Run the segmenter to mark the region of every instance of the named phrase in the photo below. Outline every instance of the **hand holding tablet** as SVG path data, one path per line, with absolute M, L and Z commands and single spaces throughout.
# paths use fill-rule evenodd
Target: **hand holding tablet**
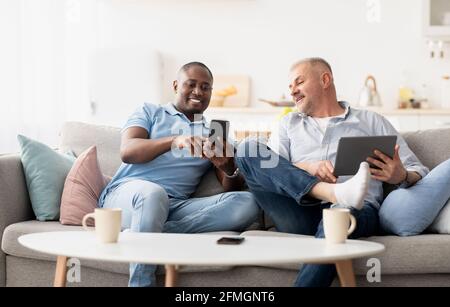
M 373 152 L 377 150 L 392 158 L 394 155 L 397 136 L 393 135 L 388 136 L 375 136 L 353 137 L 342 137 L 339 142 L 338 147 L 335 165 L 334 174 L 336 177 L 341 176 L 347 176 L 356 174 L 359 168 L 361 162 L 367 161 L 368 156 L 377 159 Z M 378 168 L 374 164 L 370 164 L 370 168 Z

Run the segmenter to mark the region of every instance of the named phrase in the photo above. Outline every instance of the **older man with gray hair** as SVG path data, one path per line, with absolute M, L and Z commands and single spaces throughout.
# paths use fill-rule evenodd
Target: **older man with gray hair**
M 324 237 L 322 218 L 322 209 L 336 206 L 350 209 L 357 221 L 357 226 L 350 238 L 368 237 L 377 233 L 379 224 L 379 211 L 383 198 L 383 182 L 395 185 L 400 188 L 391 193 L 385 201 L 381 210 L 381 224 L 386 232 L 402 235 L 410 235 L 419 233 L 426 229 L 450 197 L 450 159 L 436 168 L 428 175 L 429 170 L 420 162 L 391 124 L 381 115 L 365 110 L 354 109 L 346 102 L 338 101 L 331 66 L 322 58 L 308 58 L 295 63 L 290 70 L 290 90 L 298 111 L 285 116 L 281 121 L 278 134 L 271 138 L 267 146 L 252 140 L 247 140 L 239 145 L 236 162 L 258 204 L 272 219 L 278 231 Z M 368 158 L 366 162 L 362 162 L 356 175 L 336 178 L 333 173 L 339 139 L 344 136 L 373 136 L 376 135 L 398 135 L 393 158 L 389 157 L 378 151 L 374 153 L 377 159 Z M 329 286 L 337 274 L 334 265 L 304 265 L 295 282 L 295 286 Z M 279 163 L 270 168 L 262 166 L 268 158 Z M 378 168 L 370 167 L 368 161 Z M 404 199 L 408 202 L 403 207 Z

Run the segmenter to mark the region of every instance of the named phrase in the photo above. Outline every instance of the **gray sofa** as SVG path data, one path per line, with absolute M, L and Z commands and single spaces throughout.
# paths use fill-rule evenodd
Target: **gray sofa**
M 24 234 L 38 232 L 68 230 L 66 231 L 80 230 L 80 227 L 64 226 L 57 222 L 39 222 L 34 220 L 19 154 L 0 156 L 0 234 L 2 250 L 0 252 L 0 286 L 52 286 L 55 268 L 55 257 L 34 252 L 19 245 L 17 238 Z M 381 263 L 381 283 L 368 283 L 366 276 L 368 270 L 367 259 L 355 260 L 355 269 L 358 285 L 377 286 L 450 286 L 450 235 L 425 234 L 419 236 L 402 238 L 394 236 L 378 236 L 367 239 L 386 245 L 386 251 L 377 257 Z M 255 266 L 237 267 L 182 267 L 179 282 L 179 286 L 290 286 L 295 278 L 300 264 L 290 265 L 259 267 Z M 103 172 L 108 175 L 113 175 L 120 163 L 118 151 L 120 142 L 119 129 L 115 128 L 71 122 L 65 124 L 61 133 L 60 150 L 71 149 L 78 155 L 94 143 L 98 148 L 99 158 Z M 426 166 L 432 168 L 450 156 L 450 129 L 409 133 L 404 135 L 411 148 Z M 67 286 L 126 286 L 128 278 L 128 265 L 81 260 L 81 282 L 71 284 Z M 195 196 L 204 196 L 221 192 L 221 188 L 211 171 L 204 178 Z M 263 218 L 242 236 L 266 235 L 293 236 L 268 230 L 270 226 L 267 220 Z M 158 270 L 158 282 L 162 285 L 164 270 Z

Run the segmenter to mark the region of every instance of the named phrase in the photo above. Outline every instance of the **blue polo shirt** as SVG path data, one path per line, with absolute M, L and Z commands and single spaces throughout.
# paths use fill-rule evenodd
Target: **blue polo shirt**
M 178 149 L 169 151 L 159 156 L 150 162 L 142 164 L 130 164 L 122 163 L 112 180 L 103 191 L 99 200 L 99 206 L 102 207 L 105 198 L 108 192 L 125 182 L 132 180 L 146 180 L 157 184 L 164 188 L 170 197 L 178 199 L 187 199 L 196 189 L 202 177 L 213 164 L 208 160 L 192 157 L 187 149 L 182 151 Z M 146 129 L 150 139 L 157 139 L 170 136 L 179 135 L 183 135 L 208 136 L 209 130 L 209 126 L 204 117 L 200 117 L 198 121 L 191 122 L 184 114 L 176 110 L 172 103 L 162 106 L 146 103 L 132 114 L 123 128 L 122 132 L 131 127 L 140 127 Z

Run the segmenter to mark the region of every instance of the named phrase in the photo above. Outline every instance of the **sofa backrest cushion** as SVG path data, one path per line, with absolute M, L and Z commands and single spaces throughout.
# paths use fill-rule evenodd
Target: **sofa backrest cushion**
M 60 145 L 61 150 L 67 151 L 70 150 L 74 151 L 77 156 L 92 145 L 97 146 L 99 163 L 103 173 L 109 176 L 113 176 L 121 163 L 120 154 L 120 129 L 118 128 L 75 122 L 67 122 L 63 127 L 61 134 Z M 430 168 L 432 168 L 450 157 L 450 129 L 436 129 L 430 130 L 404 133 L 403 136 L 412 150 L 423 164 Z M 211 171 L 204 178 L 200 184 L 198 191 L 193 196 L 207 196 L 222 191 L 221 187 Z
M 410 148 L 416 155 L 423 164 L 431 169 L 450 158 L 450 128 L 445 129 L 433 129 L 421 131 L 404 133 L 403 135 Z
M 72 150 L 77 157 L 91 146 L 96 146 L 98 159 L 101 171 L 108 176 L 113 176 L 121 164 L 120 153 L 120 129 L 115 127 L 103 126 L 77 122 L 68 122 L 64 124 L 60 134 L 60 142 L 59 147 L 61 151 L 67 151 Z

